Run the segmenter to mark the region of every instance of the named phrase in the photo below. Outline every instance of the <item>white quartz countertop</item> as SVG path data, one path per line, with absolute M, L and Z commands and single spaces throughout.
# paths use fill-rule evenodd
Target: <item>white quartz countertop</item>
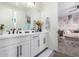
M 6 34 L 0 35 L 0 39 L 9 38 L 18 36 L 29 35 L 39 34 L 49 32 L 47 31 L 42 31 L 44 32 L 40 32 L 28 33 L 16 34 Z

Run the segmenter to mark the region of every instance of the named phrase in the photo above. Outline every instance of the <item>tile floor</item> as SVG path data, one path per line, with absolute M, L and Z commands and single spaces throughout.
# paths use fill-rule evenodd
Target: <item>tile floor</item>
M 78 57 L 79 57 L 79 47 L 78 44 L 79 46 L 79 41 L 73 41 L 72 42 L 72 38 L 68 38 L 71 39 L 71 40 L 67 40 L 67 38 L 62 37 L 64 38 L 59 38 L 58 41 L 59 39 L 58 45 L 58 49 L 59 47 L 58 52 L 60 52 L 69 56 Z M 58 55 L 59 55 L 59 54 L 58 53 Z

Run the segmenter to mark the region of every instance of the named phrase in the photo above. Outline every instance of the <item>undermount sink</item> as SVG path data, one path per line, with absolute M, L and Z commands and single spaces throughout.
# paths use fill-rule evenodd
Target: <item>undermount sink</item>
M 24 33 L 35 33 L 35 31 L 33 30 L 24 30 Z

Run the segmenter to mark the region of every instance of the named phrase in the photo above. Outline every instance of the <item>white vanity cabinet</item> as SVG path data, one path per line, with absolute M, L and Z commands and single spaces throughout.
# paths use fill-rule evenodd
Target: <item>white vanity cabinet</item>
M 10 38 L 0 38 L 0 57 L 17 57 L 17 51 L 18 53 L 17 44 L 17 40 Z
M 14 37 L 5 39 L 1 39 L 0 42 L 0 44 L 3 44 L 1 45 L 0 46 L 0 57 L 29 57 L 30 55 L 30 36 L 18 36 Z
M 16 52 L 18 52 L 17 45 L 14 44 L 14 45 L 4 47 L 0 48 L 0 57 L 17 57 L 18 53 Z M 4 42 L 3 44 L 5 44 Z
M 18 44 L 18 57 L 30 57 L 30 36 L 29 36 L 23 35 L 25 36 L 18 36 L 19 41 Z
M 38 54 L 46 48 L 47 48 L 47 38 L 46 33 L 42 33 L 38 34 L 32 35 L 31 40 L 31 55 L 32 57 L 37 55 Z
M 22 42 L 20 45 L 20 57 L 30 57 L 30 41 L 26 42 Z
M 33 33 L 28 35 L 24 34 L 22 35 L 18 35 L 18 34 L 14 36 L 14 34 L 11 38 L 10 36 L 6 38 L 5 35 L 2 39 L 0 36 L 0 57 L 33 57 L 37 55 L 47 47 L 47 39 L 46 32 L 43 33 L 41 32 L 37 33 L 34 33 L 33 35 Z M 5 37 L 5 38 L 4 39 L 4 37 Z
M 31 38 L 31 55 L 32 57 L 38 54 L 39 52 L 40 41 L 39 40 L 39 35 L 32 35 Z
M 39 35 L 40 43 L 40 52 L 46 48 L 47 48 L 47 38 L 46 33 L 41 34 Z

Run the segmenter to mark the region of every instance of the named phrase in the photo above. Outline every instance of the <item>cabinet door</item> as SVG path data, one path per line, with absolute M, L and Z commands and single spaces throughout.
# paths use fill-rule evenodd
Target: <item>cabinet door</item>
M 30 57 L 30 41 L 26 41 L 28 42 L 22 42 L 19 47 L 20 47 L 20 56 L 23 57 Z
M 40 52 L 47 47 L 47 38 L 45 33 L 43 34 L 41 34 L 40 37 Z
M 31 55 L 32 57 L 38 54 L 39 52 L 39 46 L 40 46 L 39 42 L 40 42 L 38 38 L 39 37 L 34 37 L 33 39 L 32 37 L 31 44 Z
M 17 55 L 17 45 L 10 45 L 12 46 L 3 47 L 5 48 L 0 48 L 0 57 L 16 57 Z

